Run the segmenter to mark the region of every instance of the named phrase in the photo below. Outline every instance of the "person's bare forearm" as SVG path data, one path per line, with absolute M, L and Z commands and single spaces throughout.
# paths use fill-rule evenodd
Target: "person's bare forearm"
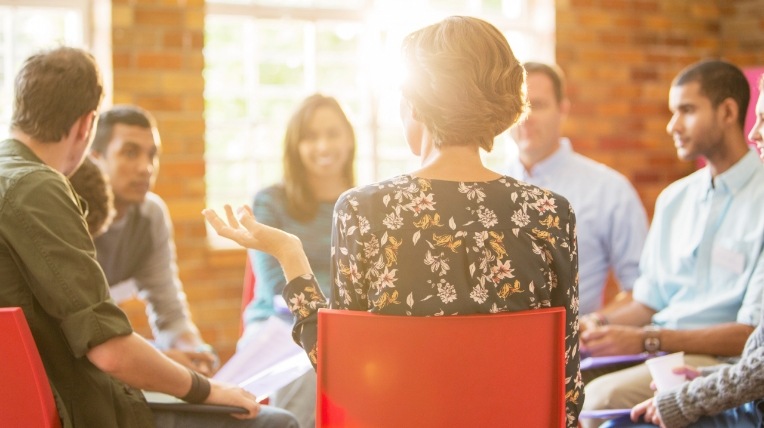
M 631 300 L 615 308 L 614 308 L 605 315 L 609 324 L 618 325 L 625 325 L 638 327 L 650 324 L 652 317 L 655 313 L 655 311 L 647 306 L 634 300 Z
M 299 240 L 295 240 L 284 246 L 279 253 L 273 255 L 279 262 L 284 272 L 284 276 L 288 282 L 300 276 L 312 274 L 312 270 L 307 257 Z
M 191 387 L 191 379 L 187 369 L 169 359 L 138 335 L 134 333 L 130 335 L 115 337 L 91 349 L 86 356 L 98 368 L 131 386 L 136 388 L 162 392 L 178 397 L 184 397 Z
M 601 314 L 607 317 L 611 313 L 615 313 L 621 308 L 633 301 L 631 291 L 620 291 L 610 302 L 601 309 L 597 311 Z
M 746 342 L 754 327 L 748 325 L 736 323 L 727 323 L 702 329 L 688 330 L 664 330 L 660 331 L 661 350 L 668 352 L 674 352 L 683 351 L 689 354 L 696 354 L 726 356 L 737 356 L 741 354 Z

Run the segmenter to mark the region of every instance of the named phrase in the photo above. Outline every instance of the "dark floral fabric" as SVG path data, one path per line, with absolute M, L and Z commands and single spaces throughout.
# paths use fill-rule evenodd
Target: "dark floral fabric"
M 575 216 L 567 200 L 556 194 L 506 176 L 487 182 L 458 182 L 426 179 L 403 175 L 382 182 L 353 189 L 342 195 L 335 206 L 331 254 L 331 308 L 365 311 L 392 315 L 437 316 L 515 311 L 548 307 L 564 307 L 566 311 L 566 394 L 568 426 L 574 427 L 584 397 L 579 368 L 578 333 L 578 266 L 575 229 Z M 295 316 L 294 338 L 308 353 L 315 365 L 316 311 L 327 304 L 312 276 L 293 279 L 284 291 L 284 296 Z

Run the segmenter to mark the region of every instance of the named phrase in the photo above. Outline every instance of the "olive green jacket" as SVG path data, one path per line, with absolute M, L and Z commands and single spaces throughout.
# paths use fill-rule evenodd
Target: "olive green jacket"
M 0 141 L 0 307 L 18 306 L 23 309 L 43 361 L 64 427 L 153 427 L 154 420 L 142 394 L 98 369 L 85 356 L 90 349 L 114 337 L 130 334 L 132 329 L 127 317 L 110 299 L 105 277 L 95 258 L 94 246 L 84 220 L 82 206 L 64 175 L 45 165 L 26 145 L 14 140 Z

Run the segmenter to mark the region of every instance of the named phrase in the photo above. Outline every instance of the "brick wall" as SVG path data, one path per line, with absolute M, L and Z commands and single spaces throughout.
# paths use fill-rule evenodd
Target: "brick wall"
M 238 324 L 244 257 L 244 251 L 210 251 L 207 247 L 205 226 L 200 211 L 204 208 L 205 192 L 203 71 L 204 0 L 112 0 L 112 58 L 114 83 L 113 102 L 140 105 L 155 114 L 162 141 L 161 166 L 155 191 L 167 202 L 174 224 L 180 273 L 190 304 L 193 317 L 204 338 L 215 346 L 224 359 L 232 354 L 238 334 Z M 131 301 L 124 306 L 139 333 L 150 336 L 142 302 Z
M 764 0 L 739 0 L 728 2 L 719 0 L 721 7 L 721 47 L 724 57 L 733 62 L 742 66 L 759 66 L 764 65 Z
M 693 170 L 693 165 L 679 162 L 664 126 L 670 117 L 666 100 L 671 79 L 684 66 L 703 57 L 723 56 L 742 66 L 764 64 L 764 0 L 557 0 L 557 59 L 568 75 L 573 106 L 565 131 L 579 151 L 618 169 L 633 181 L 650 214 L 659 191 L 669 183 Z M 199 212 L 204 206 L 204 194 L 203 43 L 204 0 L 112 0 L 112 57 L 114 72 L 114 103 L 135 103 L 152 111 L 158 119 L 163 146 L 157 192 L 167 201 L 175 225 L 180 271 L 194 316 L 205 338 L 215 346 L 224 359 L 232 354 L 238 333 L 241 285 L 244 251 L 213 251 L 207 247 L 204 224 Z M 124 306 L 139 332 L 149 335 L 141 302 L 130 302 Z
M 667 106 L 667 96 L 672 78 L 685 66 L 702 58 L 723 57 L 741 66 L 764 64 L 764 0 L 557 0 L 557 61 L 568 75 L 572 112 L 565 129 L 577 150 L 621 171 L 635 184 L 648 213 L 652 213 L 656 197 L 667 184 L 693 171 L 694 165 L 677 160 L 671 139 L 664 130 L 670 116 Z

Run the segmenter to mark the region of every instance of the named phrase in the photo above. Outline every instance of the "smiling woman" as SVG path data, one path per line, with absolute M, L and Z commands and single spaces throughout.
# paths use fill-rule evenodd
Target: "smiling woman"
M 315 94 L 306 98 L 296 109 L 289 120 L 284 139 L 283 166 L 284 174 L 282 183 L 265 188 L 255 195 L 253 210 L 259 221 L 300 237 L 317 276 L 325 287 L 324 293 L 329 293 L 329 258 L 332 211 L 338 196 L 354 185 L 354 170 L 355 136 L 353 128 L 337 100 L 320 94 Z M 251 250 L 249 254 L 256 280 L 254 298 L 244 311 L 244 333 L 239 343 L 240 347 L 254 339 L 267 319 L 274 316 L 288 322 L 292 319 L 288 311 L 278 311 L 278 307 L 284 307 L 281 294 L 286 282 L 277 260 L 264 252 Z M 301 426 L 313 426 L 315 415 L 315 374 L 310 372 L 274 395 L 272 404 L 290 410 L 301 420 Z

